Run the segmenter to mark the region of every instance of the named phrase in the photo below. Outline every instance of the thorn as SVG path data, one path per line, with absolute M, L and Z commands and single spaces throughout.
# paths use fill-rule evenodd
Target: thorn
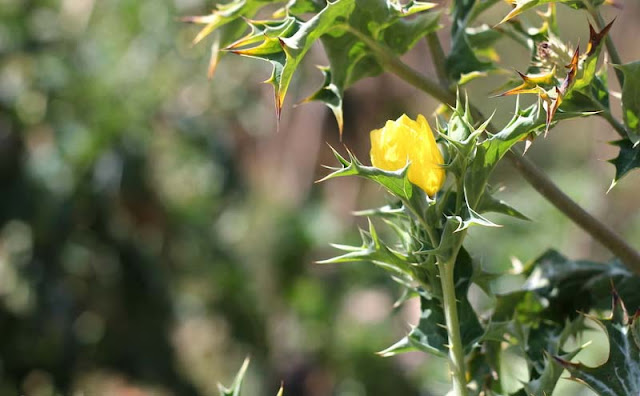
M 525 141 L 525 147 L 522 156 L 524 156 L 532 145 L 534 139 L 529 136 L 528 135 Z

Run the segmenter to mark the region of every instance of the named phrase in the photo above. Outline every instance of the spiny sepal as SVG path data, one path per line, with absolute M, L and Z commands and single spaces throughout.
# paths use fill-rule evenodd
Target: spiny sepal
M 408 256 L 401 253 L 390 248 L 382 242 L 372 222 L 369 219 L 369 225 L 368 230 L 360 230 L 360 234 L 362 241 L 362 245 L 358 247 L 344 245 L 332 244 L 333 247 L 346 252 L 345 254 L 332 258 L 326 260 L 318 261 L 317 264 L 331 264 L 351 262 L 370 262 L 385 269 L 396 276 L 411 279 L 413 275 L 411 268 L 413 264 Z
M 218 382 L 218 388 L 221 396 L 239 396 L 244 378 L 248 368 L 250 361 L 249 357 L 246 357 L 241 367 L 237 373 L 231 386 L 227 388 Z

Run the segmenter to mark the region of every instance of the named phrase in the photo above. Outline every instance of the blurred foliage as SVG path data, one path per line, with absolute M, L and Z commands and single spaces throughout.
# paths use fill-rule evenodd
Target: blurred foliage
M 407 327 L 402 323 L 383 323 L 392 301 L 385 277 L 361 267 L 312 275 L 310 251 L 341 232 L 315 189 L 294 206 L 268 196 L 247 176 L 253 163 L 243 149 L 260 144 L 260 125 L 244 119 L 243 111 L 260 109 L 261 90 L 236 89 L 238 84 L 256 72 L 249 66 L 237 63 L 219 70 L 214 90 L 205 78 L 202 48 L 192 48 L 189 40 L 194 31 L 177 22 L 175 17 L 203 10 L 203 1 L 115 0 L 105 1 L 47 0 L 1 0 L 0 9 L 0 309 L 0 395 L 53 395 L 84 391 L 94 395 L 140 391 L 148 394 L 217 395 L 216 382 L 226 382 L 246 354 L 253 356 L 246 392 L 275 394 L 284 379 L 288 394 L 323 395 L 335 389 L 338 394 L 418 394 L 422 384 L 391 360 L 371 359 L 372 339 L 382 347 Z M 339 318 L 345 324 L 340 329 L 332 325 Z M 364 301 L 366 309 L 352 317 Z M 351 287 L 357 277 L 360 289 Z

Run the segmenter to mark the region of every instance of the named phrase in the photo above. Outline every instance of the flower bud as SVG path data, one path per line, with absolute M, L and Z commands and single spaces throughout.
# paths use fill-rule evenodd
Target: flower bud
M 408 178 L 414 184 L 420 187 L 430 196 L 434 196 L 444 183 L 446 174 L 442 166 L 444 162 L 443 157 L 435 140 L 433 133 L 424 116 L 420 115 L 415 121 L 403 115 L 395 121 L 388 120 L 383 128 L 374 130 L 370 133 L 371 143 L 370 155 L 373 166 L 388 171 L 394 171 L 403 168 L 409 162 Z

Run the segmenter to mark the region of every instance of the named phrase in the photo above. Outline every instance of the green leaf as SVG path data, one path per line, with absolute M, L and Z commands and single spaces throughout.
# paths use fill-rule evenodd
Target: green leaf
M 249 365 L 250 360 L 247 356 L 244 361 L 240 369 L 237 373 L 235 378 L 231 386 L 232 387 L 227 388 L 220 384 L 218 384 L 218 388 L 221 396 L 239 396 L 243 380 Z
M 515 313 L 520 312 L 523 321 L 526 316 L 533 322 L 541 320 L 550 321 L 563 325 L 566 318 L 576 317 L 577 312 L 586 312 L 594 308 L 605 308 L 599 304 L 609 294 L 612 282 L 618 287 L 625 298 L 633 298 L 633 302 L 640 304 L 640 298 L 634 295 L 633 290 L 640 286 L 640 277 L 634 275 L 616 259 L 606 264 L 584 260 L 571 260 L 554 250 L 549 250 L 528 264 L 523 274 L 527 276 L 527 281 L 517 291 L 497 296 L 496 320 L 507 320 Z
M 353 216 L 378 217 L 391 220 L 398 219 L 406 220 L 410 219 L 400 201 L 397 205 L 390 204 L 378 208 L 362 210 L 353 212 Z
M 488 25 L 485 24 L 475 28 L 467 28 L 466 32 L 468 43 L 477 55 L 494 61 L 498 59 L 498 56 L 495 50 L 495 46 L 497 41 L 505 35 L 497 30 L 492 28 Z
M 275 13 L 276 16 L 282 13 L 287 15 L 298 16 L 309 13 L 316 13 L 322 10 L 326 4 L 326 2 L 321 0 L 290 0 L 282 11 Z
M 620 148 L 617 158 L 607 161 L 614 165 L 616 169 L 616 173 L 610 189 L 614 187 L 620 179 L 632 170 L 640 167 L 640 144 L 635 145 L 628 139 L 622 139 L 611 143 L 611 144 Z
M 456 0 L 452 2 L 452 18 L 454 22 L 452 26 L 452 35 L 455 35 L 461 27 L 465 27 L 468 21 L 467 18 L 471 12 L 476 2 L 475 0 Z
M 571 374 L 571 379 L 575 380 L 587 385 L 598 394 L 603 396 L 634 395 L 640 394 L 640 348 L 638 343 L 640 339 L 640 328 L 637 315 L 629 317 L 625 306 L 619 296 L 614 292 L 612 313 L 610 317 L 603 320 L 592 318 L 607 334 L 610 346 L 610 351 L 608 359 L 603 365 L 591 368 L 579 363 L 572 363 L 564 359 L 556 357 L 556 361 Z
M 488 192 L 485 192 L 482 197 L 478 205 L 478 212 L 481 213 L 490 212 L 503 214 L 509 216 L 523 220 L 531 220 L 519 211 L 518 211 L 502 200 L 497 199 L 489 194 Z
M 640 141 L 640 61 L 620 65 L 614 65 L 615 69 L 622 71 L 624 79 L 622 90 L 623 118 L 628 131 L 629 137 L 634 144 Z
M 273 45 L 277 41 L 281 48 L 279 52 L 263 54 L 260 50 L 260 45 L 240 52 L 241 55 L 257 57 L 271 62 L 274 68 L 271 77 L 267 81 L 274 86 L 276 109 L 277 114 L 279 115 L 294 72 L 314 42 L 328 31 L 335 27 L 337 20 L 347 18 L 355 7 L 355 0 L 338 0 L 332 3 L 328 3 L 324 9 L 308 21 L 296 26 L 295 30 L 292 34 L 281 35 L 274 39 L 266 37 L 264 43 Z
M 303 103 L 314 101 L 319 101 L 325 104 L 333 113 L 339 128 L 340 134 L 342 134 L 343 126 L 344 123 L 342 107 L 343 103 L 343 90 L 333 82 L 331 69 L 328 67 L 318 66 L 324 77 L 324 82 L 319 90 L 304 100 Z
M 490 62 L 483 61 L 479 60 L 472 48 L 468 40 L 467 34 L 465 30 L 460 30 L 453 38 L 452 47 L 445 63 L 448 74 L 451 80 L 460 83 L 461 77 L 466 76 L 464 82 L 472 81 L 469 77 L 470 73 L 474 73 L 475 76 L 480 76 L 489 71 L 495 70 L 494 65 Z
M 418 292 L 420 296 L 421 314 L 419 324 L 411 330 L 409 334 L 395 344 L 384 350 L 378 353 L 380 356 L 389 357 L 412 351 L 420 351 L 443 357 L 447 355 L 448 351 L 447 344 L 448 338 L 445 323 L 445 318 L 441 300 L 430 294 L 421 288 Z
M 472 0 L 456 0 L 453 4 L 453 18 L 451 32 L 451 49 L 445 62 L 447 72 L 451 81 L 455 82 L 459 85 L 469 82 L 474 78 L 482 76 L 487 72 L 495 69 L 492 63 L 479 60 L 472 48 L 470 36 L 475 34 L 474 30 L 468 28 L 476 1 Z M 475 43 L 486 41 L 487 37 Z

